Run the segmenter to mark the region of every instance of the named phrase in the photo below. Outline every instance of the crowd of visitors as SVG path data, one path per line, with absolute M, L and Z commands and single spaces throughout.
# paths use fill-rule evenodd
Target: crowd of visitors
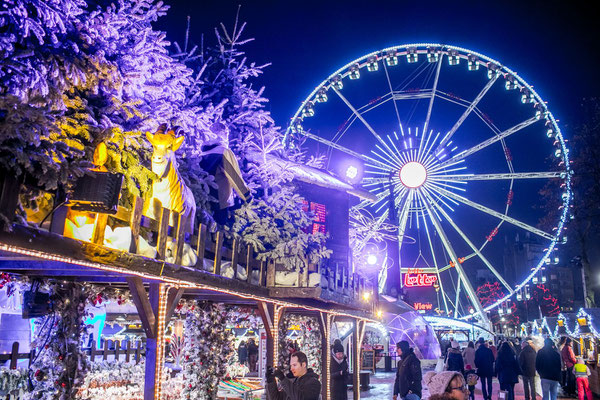
M 421 384 L 425 384 L 430 400 L 475 400 L 475 390 L 477 383 L 481 381 L 482 400 L 502 399 L 515 400 L 515 386 L 521 377 L 525 400 L 539 400 L 536 391 L 537 376 L 539 376 L 542 390 L 542 400 L 557 400 L 560 385 L 565 397 L 593 400 L 588 379 L 590 371 L 583 359 L 575 357 L 571 339 L 565 337 L 557 344 L 550 338 L 545 339 L 543 346 L 538 351 L 532 339 L 518 340 L 504 340 L 497 343 L 497 347 L 492 343 L 481 338 L 475 343 L 470 341 L 462 351 L 458 342 L 450 340 L 445 350 L 444 362 L 435 371 L 431 371 L 422 376 L 421 362 L 407 341 L 400 341 L 395 345 L 398 359 L 393 390 L 393 400 L 421 400 L 424 392 Z M 307 365 L 307 356 L 299 350 L 292 354 L 290 361 L 290 371 L 287 375 L 280 369 L 268 368 L 266 376 L 269 399 L 286 400 L 319 400 L 321 384 L 318 377 Z M 347 400 L 349 371 L 347 358 L 341 341 L 336 340 L 331 348 L 330 383 L 332 400 Z M 238 349 L 239 360 L 250 360 L 249 344 L 242 344 Z M 493 394 L 492 385 L 493 377 L 497 377 L 501 391 Z

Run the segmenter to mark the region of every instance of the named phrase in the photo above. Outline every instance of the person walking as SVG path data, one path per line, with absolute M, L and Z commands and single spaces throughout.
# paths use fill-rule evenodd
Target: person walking
M 577 358 L 577 362 L 574 366 L 574 372 L 576 379 L 578 396 L 578 400 L 584 400 L 584 396 L 589 400 L 593 400 L 593 396 L 590 387 L 588 377 L 592 374 L 587 365 L 586 365 L 581 357 Z
M 546 338 L 544 343 L 544 347 L 537 352 L 536 359 L 536 370 L 540 376 L 543 396 L 543 400 L 557 400 L 558 388 L 559 382 L 561 378 L 561 357 L 556 348 L 552 339 Z
M 531 338 L 528 338 L 523 341 L 522 349 L 518 358 L 520 367 L 522 371 L 522 375 L 524 390 L 524 400 L 536 400 L 536 357 L 537 353 L 533 346 L 533 342 Z
M 246 343 L 243 339 L 239 344 L 238 349 L 238 359 L 240 364 L 245 365 L 247 361 L 248 356 L 248 352 L 247 348 Z
M 517 382 L 518 384 L 518 376 L 523 374 L 522 372 L 513 350 L 508 342 L 503 342 L 500 347 L 495 364 L 495 369 L 500 385 L 500 389 L 506 391 L 508 395 L 507 400 L 515 400 L 514 391 L 514 387 Z
M 575 377 L 573 373 L 573 368 L 576 363 L 576 359 L 572 347 L 572 338 L 567 338 L 565 342 L 564 346 L 561 351 L 561 357 L 566 369 L 566 381 L 565 385 L 566 393 L 570 396 L 575 396 Z
M 398 400 L 398 397 L 403 400 L 420 400 L 422 393 L 422 373 L 420 360 L 416 356 L 413 349 L 409 345 L 407 341 L 404 340 L 397 343 L 397 353 L 401 358 L 397 365 L 397 369 L 393 393 L 393 400 Z
M 467 364 L 465 367 L 465 371 L 464 376 L 468 387 L 469 393 L 469 400 L 475 400 L 475 387 L 478 380 L 479 379 L 477 375 L 475 370 L 473 369 L 471 364 Z
M 491 400 L 492 392 L 492 378 L 494 374 L 494 355 L 483 338 L 480 338 L 478 342 L 479 346 L 475 353 L 475 365 L 477 369 L 477 374 L 481 380 L 482 394 L 484 400 Z
M 448 350 L 446 357 L 446 361 L 445 363 L 446 367 L 445 369 L 449 371 L 456 371 L 464 374 L 464 363 L 462 355 L 459 347 L 458 342 L 455 342 L 456 346 Z
M 467 346 L 463 351 L 462 355 L 464 364 L 474 366 L 475 364 L 475 346 L 473 342 L 474 341 L 469 341 Z
M 497 357 L 497 348 L 492 341 L 489 342 L 489 347 L 493 354 L 494 358 L 494 361 Z
M 566 392 L 567 380 L 567 371 L 563 360 L 561 355 L 561 377 L 560 384 L 564 392 L 565 390 Z M 562 354 L 562 349 L 564 348 L 566 341 L 567 337 L 563 336 L 562 335 L 557 346 L 558 350 L 559 353 Z
M 344 354 L 344 348 L 341 342 L 335 341 L 332 351 L 333 353 L 330 366 L 331 382 L 331 396 L 332 400 L 347 400 L 347 389 L 348 367 L 347 357 Z
M 248 358 L 249 368 L 250 372 L 256 372 L 256 366 L 258 359 L 258 347 L 255 343 L 254 339 L 250 338 L 248 341 L 247 348 Z
M 308 368 L 308 360 L 306 355 L 300 351 L 296 351 L 290 358 L 290 367 L 292 378 L 286 378 L 284 372 L 280 369 L 275 370 L 269 366 L 266 371 L 266 387 L 269 400 L 318 400 L 321 394 L 321 384 L 319 380 L 319 376 L 310 368 Z M 282 389 L 278 390 L 277 380 Z

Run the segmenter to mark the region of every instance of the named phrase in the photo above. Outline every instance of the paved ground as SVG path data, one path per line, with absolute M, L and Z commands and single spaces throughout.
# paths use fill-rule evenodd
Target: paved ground
M 392 393 L 395 376 L 395 373 L 391 372 L 378 372 L 374 375 L 371 375 L 370 380 L 370 390 L 366 391 L 361 391 L 361 399 L 379 399 L 383 400 L 388 399 L 392 399 Z M 520 381 L 515 387 L 515 400 L 524 400 L 523 384 Z M 493 400 L 497 400 L 497 394 L 499 391 L 499 384 L 496 378 L 494 378 L 493 385 Z M 476 400 L 483 400 L 480 387 L 480 383 L 476 386 L 475 397 Z M 424 385 L 423 398 L 426 399 L 429 397 L 426 387 Z M 541 400 L 541 388 L 539 386 L 537 400 Z M 568 399 L 568 397 L 562 397 L 559 388 L 559 399 Z M 347 397 L 352 400 L 352 393 L 350 390 Z M 538 387 L 539 385 L 539 378 L 538 380 Z

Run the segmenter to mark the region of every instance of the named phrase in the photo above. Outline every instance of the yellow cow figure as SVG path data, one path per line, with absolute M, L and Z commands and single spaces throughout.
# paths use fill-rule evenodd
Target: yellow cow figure
M 180 213 L 185 224 L 183 228 L 187 232 L 192 233 L 192 227 L 195 219 L 196 205 L 195 200 L 191 191 L 186 185 L 178 170 L 178 165 L 176 160 L 175 153 L 180 147 L 184 140 L 184 136 L 176 137 L 175 131 L 171 130 L 165 133 L 167 126 L 163 123 L 154 134 L 147 132 L 146 137 L 153 146 L 152 163 L 152 171 L 158 175 L 158 180 L 155 180 L 152 185 L 152 197 L 145 207 L 144 215 L 154 219 L 159 219 L 157 207 L 154 207 L 157 199 L 164 208 Z M 176 223 L 172 218 L 170 223 L 173 227 Z

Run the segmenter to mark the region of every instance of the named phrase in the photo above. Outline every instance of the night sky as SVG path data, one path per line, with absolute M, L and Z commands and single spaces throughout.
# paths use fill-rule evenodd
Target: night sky
M 245 47 L 249 58 L 258 63 L 272 63 L 259 83 L 266 85 L 266 95 L 271 101 L 271 110 L 278 124 L 285 125 L 305 96 L 322 80 L 340 66 L 362 55 L 388 46 L 418 42 L 432 42 L 460 46 L 480 52 L 507 65 L 535 87 L 562 123 L 575 121 L 580 99 L 587 96 L 597 96 L 600 92 L 600 80 L 598 76 L 598 38 L 600 34 L 597 11 L 593 11 L 593 2 L 539 1 L 497 2 L 475 1 L 292 1 L 256 1 L 206 0 L 196 1 L 165 1 L 172 7 L 168 15 L 160 20 L 158 27 L 167 31 L 169 39 L 183 41 L 187 15 L 191 17 L 191 40 L 199 43 L 201 34 L 206 34 L 206 42 L 213 42 L 213 28 L 222 22 L 229 26 L 233 24 L 238 5 L 242 4 L 240 19 L 247 22 L 247 36 L 256 40 Z
M 182 43 L 185 32 L 186 16 L 191 16 L 191 43 L 200 43 L 202 33 L 206 44 L 214 44 L 214 27 L 222 22 L 229 27 L 233 26 L 238 4 L 242 4 L 239 21 L 247 21 L 246 37 L 254 37 L 255 41 L 243 47 L 250 61 L 258 64 L 271 63 L 255 84 L 266 86 L 265 94 L 270 100 L 268 107 L 278 125 L 285 127 L 303 100 L 318 84 L 343 65 L 370 52 L 394 45 L 429 42 L 464 47 L 491 57 L 516 72 L 539 93 L 557 119 L 566 139 L 572 136 L 571 128 L 582 119 L 579 106 L 583 98 L 598 96 L 600 92 L 600 81 L 598 77 L 598 40 L 600 29 L 591 3 L 571 3 L 554 1 L 510 2 L 301 1 L 254 1 L 206 0 L 201 2 L 179 1 L 168 2 L 172 7 L 167 17 L 161 19 L 157 27 L 166 31 L 170 40 Z M 541 171 L 549 169 L 545 158 L 554 151 L 547 140 L 526 142 L 526 138 L 509 139 L 517 171 Z M 509 214 L 531 225 L 536 225 L 541 210 L 536 208 L 538 186 L 521 181 L 515 185 L 515 203 Z M 506 200 L 507 184 L 470 183 L 469 198 L 500 211 Z M 464 206 L 453 215 L 478 246 L 494 226 L 496 220 L 470 216 Z M 503 99 L 487 104 L 489 112 L 504 130 L 527 118 L 527 113 L 518 108 L 504 109 Z M 502 160 L 495 160 L 483 154 L 472 161 L 468 172 L 480 173 L 507 172 L 501 166 Z M 343 108 L 329 112 L 336 118 L 329 120 L 325 117 L 312 127 L 318 135 L 334 131 L 345 118 L 348 110 Z M 502 267 L 502 235 L 514 235 L 517 231 L 505 225 L 501 235 L 486 251 L 493 264 Z M 469 92 L 471 83 L 461 81 L 453 92 L 472 99 L 481 86 L 477 83 L 472 85 L 478 90 Z M 411 266 L 412 260 L 417 260 L 417 246 L 403 248 L 403 266 Z M 367 91 L 371 82 L 366 75 L 360 78 L 363 86 L 345 86 L 344 93 Z M 450 238 L 461 254 L 469 254 L 461 238 Z M 452 86 L 453 72 L 444 72 L 439 82 Z M 360 126 L 347 134 L 360 146 Z M 435 110 L 453 121 L 458 117 L 436 105 Z M 468 148 L 481 140 L 468 143 L 468 134 L 458 150 Z M 371 113 L 368 118 L 385 122 L 386 117 Z M 416 126 L 423 121 L 416 117 L 408 123 Z M 476 132 L 479 127 L 466 124 L 465 129 Z M 437 130 L 449 129 L 443 124 L 438 124 Z M 391 130 L 383 124 L 375 130 Z

